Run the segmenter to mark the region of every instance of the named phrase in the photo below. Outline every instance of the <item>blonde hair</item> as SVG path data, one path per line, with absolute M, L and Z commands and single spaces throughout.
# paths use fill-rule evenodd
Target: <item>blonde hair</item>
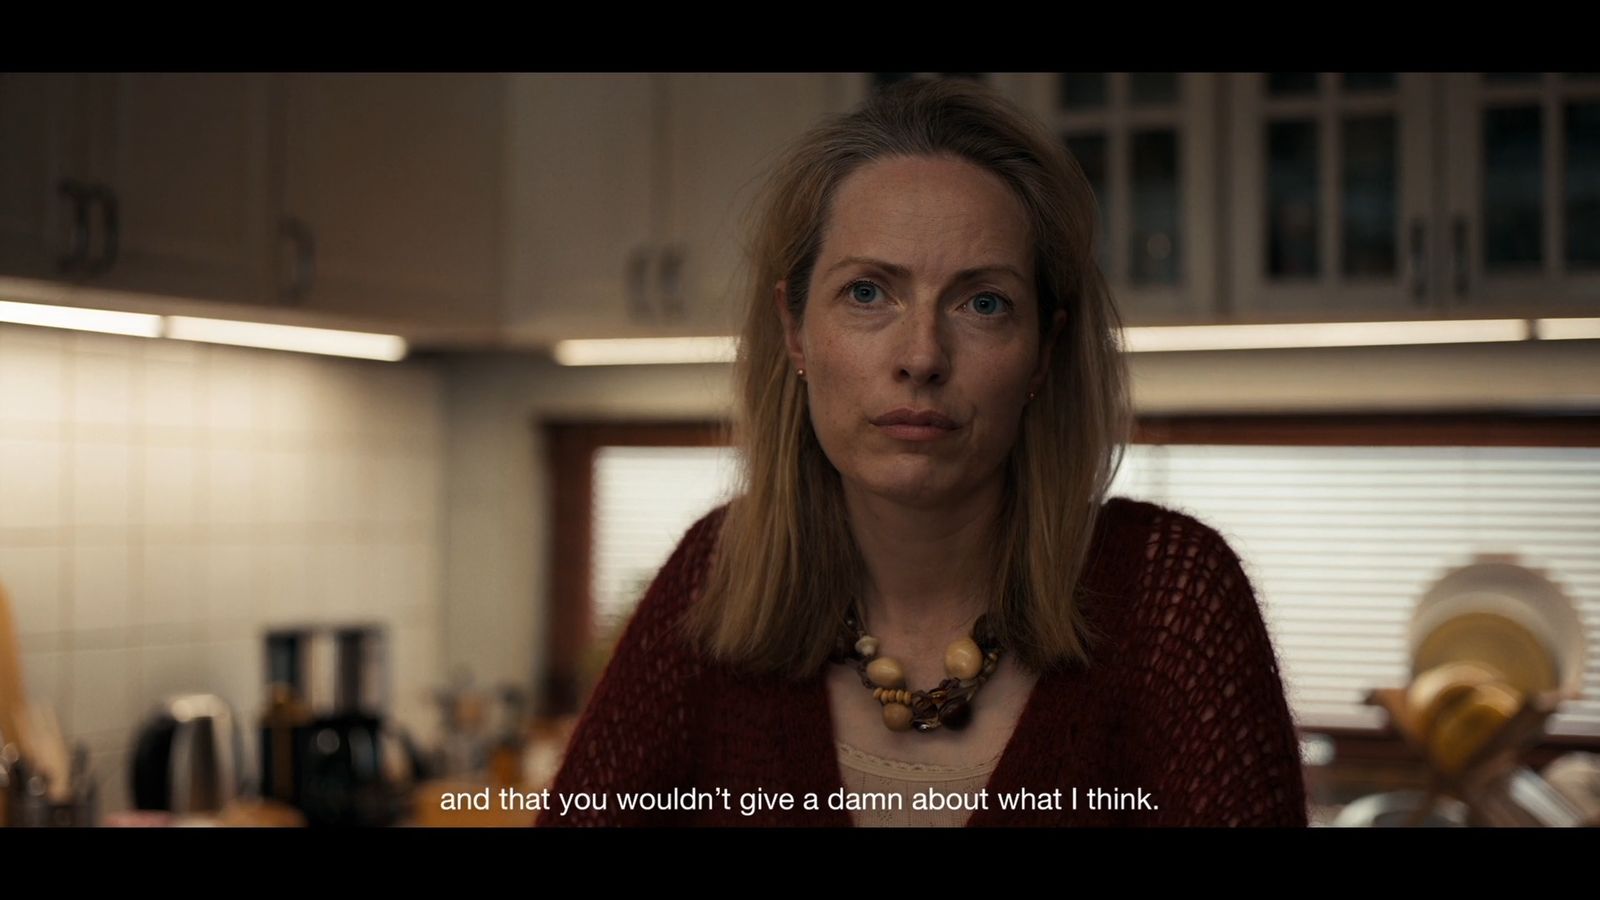
M 838 473 L 823 452 L 810 422 L 805 387 L 788 362 L 782 324 L 773 300 L 776 283 L 787 280 L 790 314 L 801 321 L 834 190 L 847 175 L 867 162 L 891 157 L 944 156 L 967 160 L 999 176 L 1022 201 L 1034 243 L 1041 343 L 1058 308 L 1067 318 L 1039 396 L 1025 408 L 1019 438 L 1008 460 L 1005 504 L 994 535 L 990 626 L 1011 655 L 1032 671 L 1089 660 L 1090 635 L 1081 612 L 1081 578 L 1102 503 L 1118 467 L 1130 420 L 1126 370 L 1119 341 L 1120 319 L 1095 258 L 1096 205 L 1091 186 L 1060 142 L 1005 98 L 983 86 L 958 81 L 913 80 L 884 89 L 852 112 L 817 125 L 789 148 L 767 181 L 749 252 L 748 308 L 735 373 L 738 409 L 733 436 L 745 453 L 744 493 L 727 510 L 703 594 L 686 619 L 687 636 L 718 661 L 802 679 L 815 673 L 836 652 L 841 621 L 865 584 L 865 566 L 849 530 Z

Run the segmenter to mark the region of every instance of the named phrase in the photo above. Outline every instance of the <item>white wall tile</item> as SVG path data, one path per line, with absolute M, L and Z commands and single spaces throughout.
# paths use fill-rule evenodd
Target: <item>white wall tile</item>
M 268 617 L 276 620 L 301 618 L 320 614 L 328 610 L 311 595 L 313 590 L 310 568 L 312 553 L 311 545 L 303 543 L 276 543 L 263 546 L 262 594 L 258 605 Z
M 141 715 L 164 698 L 174 694 L 187 693 L 213 693 L 215 687 L 204 677 L 203 644 L 155 644 L 143 646 L 139 651 L 141 660 L 141 679 L 135 704 Z
M 252 449 L 235 445 L 213 445 L 205 452 L 206 472 L 202 521 L 211 524 L 239 524 L 257 521 L 256 489 L 258 476 L 256 469 L 259 455 Z
M 70 419 L 79 424 L 127 426 L 134 422 L 133 406 L 136 396 L 134 388 L 135 360 L 125 352 L 116 354 L 79 352 L 70 357 L 72 409 Z
M 195 427 L 199 420 L 199 385 L 200 371 L 193 361 L 186 363 L 157 358 L 147 358 L 144 363 L 143 408 L 143 423 L 150 427 L 189 429 Z
M 19 638 L 25 639 L 30 635 L 65 631 L 70 627 L 61 581 L 63 551 L 58 545 L 0 547 L 0 584 L 4 585 L 10 600 Z
M 372 597 L 375 576 L 372 552 L 368 545 L 347 541 L 328 543 L 319 558 L 321 589 L 324 609 L 350 616 L 365 616 L 375 605 Z
M 72 708 L 70 725 L 63 725 L 72 734 L 78 736 L 97 732 L 130 729 L 134 726 L 141 711 L 134 708 L 135 700 L 133 685 L 137 683 L 137 655 L 130 649 L 75 650 L 69 657 L 72 682 Z
M 71 479 L 72 525 L 127 526 L 132 523 L 132 468 L 136 452 L 134 447 L 126 443 L 80 440 L 73 445 Z
M 401 706 L 417 720 L 433 714 L 428 694 L 439 660 L 437 511 L 441 460 L 438 374 L 423 366 L 392 367 L 250 350 L 0 327 L 0 572 L 17 608 L 29 694 L 54 705 L 70 731 L 91 737 L 97 770 L 116 760 L 117 792 L 102 791 L 102 806 L 124 787 L 134 728 L 156 698 L 186 689 L 214 692 L 235 704 L 243 725 L 258 712 L 262 684 L 260 636 L 264 623 L 376 619 L 410 629 L 403 638 L 391 629 L 391 692 L 404 680 L 411 695 Z
M 90 629 L 125 629 L 133 624 L 132 593 L 133 570 L 129 543 L 118 543 L 76 546 L 72 549 L 71 624 L 75 631 Z
M 273 524 L 301 524 L 310 521 L 310 469 L 307 452 L 299 449 L 279 448 L 267 450 L 263 455 L 264 468 L 261 479 L 266 487 L 264 492 L 263 521 Z
M 409 482 L 413 475 L 413 468 L 406 457 L 389 453 L 373 454 L 370 460 L 370 467 L 373 474 L 374 489 L 371 507 L 371 521 L 383 523 L 396 523 L 405 522 L 411 502 L 410 497 L 418 488 Z
M 272 433 L 301 437 L 312 432 L 315 406 L 314 388 L 305 360 L 286 354 L 268 354 L 261 357 L 260 364 L 255 370 L 256 395 L 260 403 L 261 426 Z
M 58 422 L 62 420 L 65 401 L 65 368 L 63 355 L 59 350 L 12 337 L 11 332 L 17 329 L 0 330 L 0 422 Z
M 0 437 L 0 527 L 57 528 L 62 524 L 62 443 L 55 440 L 38 440 Z
M 206 352 L 212 345 L 199 342 L 168 340 L 140 341 L 133 345 L 136 350 L 141 350 L 145 359 L 162 362 L 180 364 L 190 369 L 199 370 L 203 364 Z
M 435 457 L 406 456 L 402 458 L 403 486 L 399 493 L 401 503 L 396 513 L 400 521 L 408 525 L 432 529 L 437 527 L 439 511 L 442 505 L 440 472 Z
M 132 359 L 140 354 L 142 345 L 149 339 L 81 331 L 70 331 L 66 333 L 66 345 L 72 352 L 113 356 Z
M 201 560 L 199 544 L 148 541 L 143 544 L 140 578 L 141 589 L 140 602 L 141 623 L 148 626 L 190 623 L 197 620 L 196 587 Z
M 313 501 L 317 521 L 332 523 L 351 524 L 368 520 L 374 496 L 374 473 L 363 455 L 351 449 L 330 449 L 321 455 L 316 495 Z
M 255 544 L 229 543 L 214 543 L 202 548 L 200 600 L 197 611 L 205 620 L 213 622 L 240 619 L 259 621 L 266 616 L 261 600 L 263 568 L 260 561 L 263 554 Z
M 385 579 L 386 609 L 397 615 L 412 616 L 420 610 L 436 606 L 439 592 L 437 558 L 437 552 L 432 544 L 411 542 L 381 545 L 386 568 L 391 568 L 395 574 Z
M 7 324 L 0 324 L 0 347 L 37 349 L 63 356 L 67 350 L 67 341 L 71 333 L 61 329 Z
M 199 477 L 197 470 L 198 453 L 193 447 L 151 445 L 144 449 L 143 493 L 141 498 L 143 517 L 146 525 L 163 526 L 188 526 L 197 523 L 196 491 Z
M 220 347 L 213 347 L 204 384 L 206 421 L 212 430 L 250 430 L 258 427 L 258 405 L 256 391 L 256 371 L 258 354 Z
M 202 667 L 198 675 L 200 682 L 209 686 L 207 692 L 214 693 L 226 700 L 233 708 L 237 721 L 242 724 L 259 716 L 264 698 L 265 675 L 262 640 L 241 639 L 209 642 L 203 645 Z
M 29 652 L 24 641 L 21 656 L 21 667 L 26 698 L 30 705 L 47 705 L 61 720 L 68 714 L 70 697 L 65 665 L 69 654 L 63 652 Z
M 370 433 L 372 424 L 378 418 L 368 402 L 366 387 L 370 379 L 361 367 L 349 365 L 340 360 L 319 360 L 314 382 L 317 386 L 311 397 L 313 409 L 313 426 L 316 431 L 336 435 L 354 435 Z

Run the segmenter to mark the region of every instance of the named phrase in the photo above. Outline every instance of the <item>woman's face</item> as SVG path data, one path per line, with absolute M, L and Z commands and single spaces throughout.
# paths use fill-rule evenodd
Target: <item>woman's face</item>
M 837 186 L 802 318 L 797 324 L 787 312 L 787 285 L 779 283 L 776 300 L 785 323 L 791 363 L 803 370 L 812 423 L 824 450 L 848 489 L 919 507 L 949 506 L 1000 486 L 1029 393 L 1040 388 L 1064 316 L 1058 313 L 1042 348 L 1028 223 L 1021 202 L 998 177 L 970 163 L 949 158 L 901 157 L 876 161 L 859 168 Z

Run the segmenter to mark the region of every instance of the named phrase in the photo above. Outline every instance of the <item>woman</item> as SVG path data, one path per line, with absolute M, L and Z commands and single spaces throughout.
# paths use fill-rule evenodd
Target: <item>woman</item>
M 754 281 L 736 376 L 741 400 L 739 439 L 749 461 L 744 495 L 695 524 L 647 593 L 581 719 L 556 782 L 543 824 L 1087 824 L 1304 825 L 1307 817 L 1295 730 L 1270 641 L 1241 564 L 1218 533 L 1185 514 L 1106 495 L 1127 429 L 1128 405 L 1117 314 L 1094 259 L 1095 198 L 1081 172 L 1048 133 L 990 90 L 953 81 L 902 82 L 801 138 L 773 174 L 752 252 Z

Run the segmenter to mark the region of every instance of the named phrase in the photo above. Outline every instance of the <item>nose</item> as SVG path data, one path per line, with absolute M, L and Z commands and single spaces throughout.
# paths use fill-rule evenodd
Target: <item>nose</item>
M 900 343 L 897 377 L 918 386 L 939 384 L 949 380 L 950 357 L 946 343 L 945 327 L 936 304 L 925 304 L 907 314 L 901 322 L 902 339 Z

